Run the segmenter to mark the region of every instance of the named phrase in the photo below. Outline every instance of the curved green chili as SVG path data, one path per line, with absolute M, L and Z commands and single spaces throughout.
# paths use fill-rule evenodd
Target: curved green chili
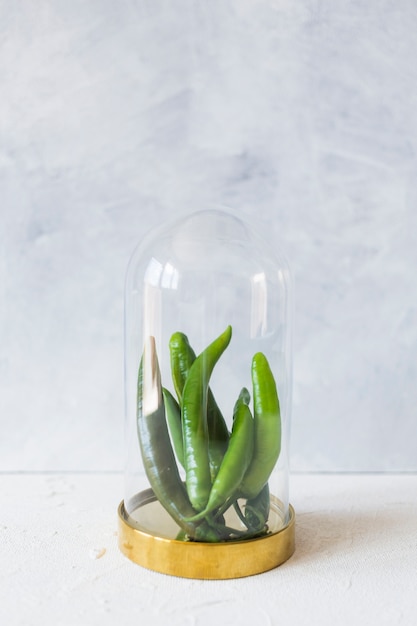
M 204 510 L 194 517 L 189 521 L 196 521 L 201 519 L 225 504 L 233 497 L 241 483 L 243 477 L 252 458 L 253 444 L 254 421 L 249 408 L 247 405 L 250 400 L 249 392 L 244 387 L 235 406 L 233 420 L 233 427 L 228 447 L 210 492 L 207 504 Z
M 228 445 L 229 433 L 225 420 L 217 404 L 213 394 L 209 386 L 207 396 L 207 425 L 210 469 L 212 481 L 215 478 Z M 192 348 L 186 335 L 180 332 L 176 332 L 172 336 L 169 343 L 172 375 L 174 387 L 180 404 L 182 403 L 183 389 L 190 369 L 196 358 L 195 352 Z
M 279 400 L 275 381 L 267 359 L 263 353 L 256 353 L 252 361 L 252 376 L 254 411 L 254 422 L 255 430 L 253 458 L 245 475 L 239 490 L 241 496 L 250 499 L 256 498 L 266 484 L 280 454 L 281 442 L 281 424 Z
M 222 414 L 217 404 L 211 389 L 209 387 L 207 398 L 207 423 L 209 442 L 209 455 L 210 469 L 212 481 L 214 480 L 218 472 L 229 443 L 229 432 Z
M 192 506 L 198 511 L 202 511 L 207 503 L 211 487 L 211 477 L 209 461 L 207 424 L 207 416 L 206 411 L 209 380 L 214 367 L 220 357 L 229 344 L 232 331 L 229 325 L 226 330 L 203 351 L 195 360 L 191 366 L 183 389 L 182 406 L 182 417 L 184 456 L 186 475 L 186 487 Z
M 139 442 L 145 471 L 151 486 L 158 500 L 180 527 L 185 530 L 191 538 L 203 538 L 207 541 L 218 541 L 219 535 L 212 529 L 207 526 L 197 526 L 188 522 L 185 518 L 192 516 L 195 512 L 191 505 L 183 483 L 180 478 L 172 449 L 166 422 L 160 371 L 153 337 L 149 336 L 139 368 L 137 394 L 137 426 Z
M 162 388 L 164 400 L 167 420 L 175 453 L 180 464 L 184 467 L 183 440 L 181 418 L 181 410 L 178 403 L 170 391 L 165 388 Z

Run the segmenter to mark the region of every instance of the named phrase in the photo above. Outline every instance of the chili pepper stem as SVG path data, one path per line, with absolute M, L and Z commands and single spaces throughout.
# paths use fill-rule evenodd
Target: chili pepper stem
M 247 522 L 239 505 L 237 499 L 233 504 L 234 509 L 240 520 L 246 527 L 247 528 L 249 528 Z
M 187 523 L 191 523 L 196 522 L 202 520 L 209 515 L 212 511 L 207 511 L 209 510 L 205 509 L 202 511 L 194 516 L 185 518 L 185 520 Z
M 232 498 L 228 498 L 226 502 L 222 505 L 218 511 L 217 515 L 222 515 L 232 506 L 233 502 L 233 498 L 234 496 L 230 497 Z

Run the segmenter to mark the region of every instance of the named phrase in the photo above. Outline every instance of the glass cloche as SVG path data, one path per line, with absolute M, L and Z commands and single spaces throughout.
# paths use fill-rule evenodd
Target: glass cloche
M 243 218 L 225 210 L 206 210 L 192 213 L 149 234 L 133 254 L 127 271 L 125 301 L 126 447 L 125 497 L 119 508 L 119 544 L 122 551 L 133 560 L 154 570 L 181 576 L 201 578 L 232 578 L 268 570 L 289 558 L 294 550 L 294 513 L 288 497 L 288 446 L 291 400 L 291 309 L 289 268 L 279 249 L 269 246 Z

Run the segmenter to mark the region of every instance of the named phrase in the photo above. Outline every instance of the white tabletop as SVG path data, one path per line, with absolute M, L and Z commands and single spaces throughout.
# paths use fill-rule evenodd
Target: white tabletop
M 293 475 L 291 479 L 291 501 L 296 511 L 296 552 L 288 562 L 273 571 L 249 578 L 225 581 L 206 581 L 175 578 L 148 571 L 130 562 L 118 551 L 116 510 L 123 493 L 123 476 L 106 474 L 0 474 L 1 537 L 0 566 L 0 624 L 102 625 L 123 623 L 158 626 L 203 626 L 304 625 L 337 626 L 341 624 L 370 625 L 417 624 L 417 475 Z

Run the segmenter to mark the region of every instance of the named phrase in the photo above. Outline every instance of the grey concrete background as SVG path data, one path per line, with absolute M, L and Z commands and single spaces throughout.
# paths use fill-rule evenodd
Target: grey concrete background
M 417 8 L 413 0 L 388 1 L 250 0 L 229 1 L 105 0 L 1 0 L 0 13 L 0 470 L 111 470 L 123 467 L 123 283 L 128 257 L 149 228 L 210 201 L 223 203 L 256 221 L 261 232 L 285 248 L 295 279 L 294 386 L 291 459 L 293 470 L 351 471 L 416 470 L 417 342 Z

